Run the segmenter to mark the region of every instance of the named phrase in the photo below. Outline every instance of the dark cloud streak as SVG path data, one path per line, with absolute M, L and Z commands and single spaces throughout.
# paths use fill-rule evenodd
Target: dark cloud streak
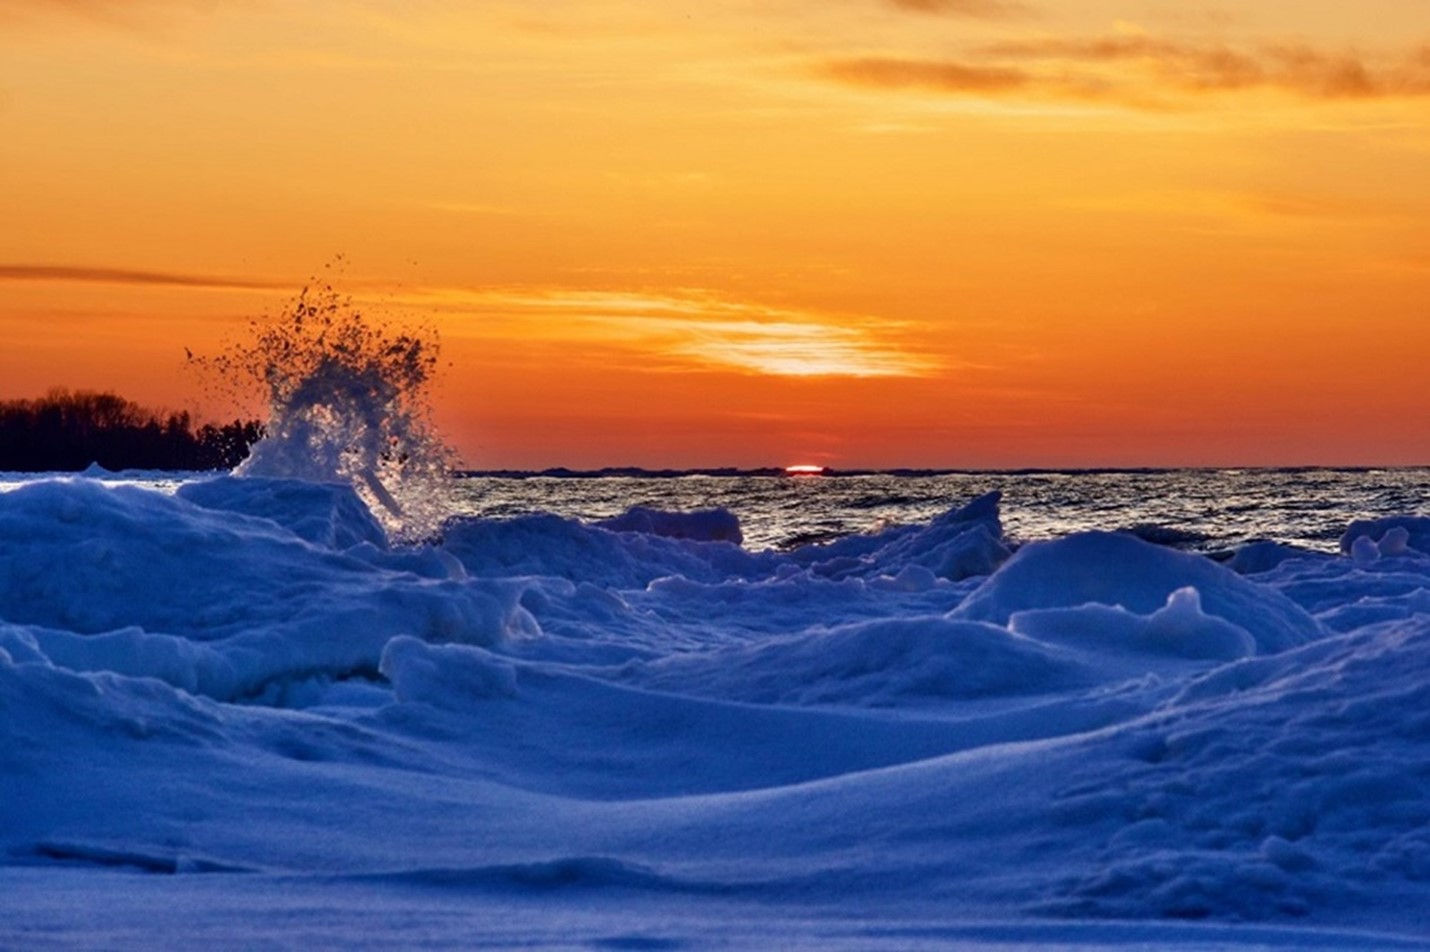
M 1081 63 L 1144 62 L 1163 74 L 1165 78 L 1191 89 L 1230 90 L 1267 86 L 1316 97 L 1377 97 L 1430 94 L 1430 47 L 1422 47 L 1409 55 L 1381 62 L 1353 52 L 1330 52 L 1303 45 L 1268 45 L 1249 52 L 1225 46 L 1183 43 L 1142 35 L 1079 39 L 1056 39 L 995 45 L 985 49 L 984 54 L 1002 59 L 1071 61 Z
M 828 61 L 822 71 L 832 78 L 851 84 L 879 88 L 921 87 L 956 92 L 993 93 L 1021 88 L 1027 85 L 1031 78 L 1026 72 L 1017 69 L 971 65 L 953 61 L 935 61 L 880 57 L 866 57 Z
M 982 48 L 957 59 L 924 59 L 881 56 L 832 59 L 819 64 L 818 71 L 832 80 L 870 88 L 925 88 L 958 94 L 987 95 L 1015 93 L 1054 99 L 1103 99 L 1146 108 L 1170 96 L 1271 88 L 1310 99 L 1379 99 L 1430 95 L 1430 44 L 1396 56 L 1372 57 L 1352 51 L 1329 51 L 1296 44 L 1266 45 L 1244 50 L 1221 44 L 1196 44 L 1140 34 L 1087 38 L 1055 38 L 1003 43 Z
M 23 282 L 89 283 L 209 289 L 216 290 L 275 290 L 291 288 L 292 284 L 230 277 L 183 274 L 114 268 L 23 264 L 0 264 L 0 281 Z
M 976 18 L 998 18 L 1028 14 L 1031 10 L 1025 4 L 1011 0 L 884 0 L 890 5 L 903 10 L 925 14 L 962 16 Z
M 0 24 L 31 25 L 78 20 L 109 27 L 127 29 L 142 29 L 151 27 L 172 13 L 180 11 L 189 14 L 213 13 L 219 9 L 218 0 L 0 0 Z

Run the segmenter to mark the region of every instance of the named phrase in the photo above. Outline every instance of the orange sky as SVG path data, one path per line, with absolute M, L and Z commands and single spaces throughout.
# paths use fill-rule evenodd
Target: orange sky
M 56 385 L 111 389 L 144 403 L 216 413 L 183 363 L 184 348 L 212 354 L 341 254 L 347 288 L 369 309 L 436 325 L 445 347 L 437 420 L 471 467 L 781 465 L 970 467 L 1430 463 L 1430 26 L 1423 0 L 1260 0 L 1238 3 L 1088 0 L 619 0 L 450 3 L 431 1 L 0 0 L 0 398 L 35 396 Z

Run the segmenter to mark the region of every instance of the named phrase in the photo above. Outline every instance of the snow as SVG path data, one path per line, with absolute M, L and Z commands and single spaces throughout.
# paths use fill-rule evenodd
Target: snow
M 454 521 L 437 544 L 395 545 L 350 487 L 275 478 L 214 478 L 162 492 L 90 478 L 32 480 L 0 497 L 0 947 L 509 946 L 624 948 L 1417 948 L 1430 936 L 1430 564 L 1419 516 L 1351 526 L 1338 557 L 1267 542 L 1244 547 L 1226 565 L 1123 533 L 1088 532 L 1018 547 L 1004 538 L 995 493 L 928 521 L 785 551 L 747 552 L 730 513 L 635 510 L 598 525 L 550 516 Z
M 707 541 L 728 541 L 737 545 L 744 541 L 737 516 L 727 510 L 718 508 L 685 513 L 664 512 L 636 505 L 619 516 L 593 523 L 597 526 L 617 532 L 634 532 L 680 539 L 691 539 Z
M 1375 545 L 1378 554 L 1391 556 L 1405 554 L 1410 548 L 1421 554 L 1430 554 L 1430 517 L 1420 516 L 1396 516 L 1376 519 L 1352 521 L 1340 539 L 1341 553 L 1350 554 L 1361 539 Z
M 329 548 L 348 549 L 364 541 L 385 548 L 387 539 L 383 528 L 350 489 L 342 484 L 256 478 L 222 477 L 187 483 L 175 492 L 178 497 L 210 510 L 241 513 L 274 521 L 306 541 Z
M 1170 550 L 1121 533 L 1086 532 L 1061 539 L 1027 545 L 956 610 L 959 617 L 1005 623 L 1017 612 L 1029 609 L 1072 608 L 1090 604 L 1117 606 L 1144 616 L 1164 608 L 1175 591 L 1189 587 L 1198 592 L 1196 611 L 1220 618 L 1249 631 L 1260 650 L 1281 650 L 1323 635 L 1318 622 L 1281 594 L 1255 584 L 1201 555 Z

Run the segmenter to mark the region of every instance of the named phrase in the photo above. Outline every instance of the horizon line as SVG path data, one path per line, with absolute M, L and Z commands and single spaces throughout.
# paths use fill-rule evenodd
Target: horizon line
M 1430 469 L 1430 462 L 1420 463 L 1349 464 L 1243 464 L 1035 466 L 1009 467 L 922 467 L 900 466 L 874 467 L 841 467 L 827 466 L 812 478 L 872 475 L 925 476 L 954 475 L 1002 475 L 1203 472 L 1257 471 L 1262 472 L 1304 472 L 1327 471 L 1354 472 Z M 750 476 L 790 476 L 786 466 L 771 465 L 754 467 L 720 466 L 672 467 L 608 466 L 581 469 L 563 466 L 530 469 L 505 467 L 491 468 L 456 468 L 451 471 L 456 475 L 471 478 L 604 478 L 626 476 L 645 476 L 654 478 L 688 476 L 735 477 Z M 796 478 L 808 478 L 807 474 L 799 474 Z

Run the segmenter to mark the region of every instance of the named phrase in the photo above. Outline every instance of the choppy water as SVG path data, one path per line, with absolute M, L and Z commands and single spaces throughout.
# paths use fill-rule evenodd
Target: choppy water
M 801 542 L 872 530 L 888 524 L 917 523 L 990 490 L 1002 490 L 1005 533 L 1019 542 L 1093 529 L 1135 529 L 1152 539 L 1201 551 L 1216 551 L 1257 539 L 1271 539 L 1331 552 L 1351 519 L 1430 511 L 1430 467 L 1363 470 L 1303 469 L 1256 469 L 942 474 L 910 476 L 885 474 L 799 478 L 776 476 L 586 477 L 523 477 L 471 475 L 459 479 L 455 503 L 461 514 L 507 516 L 546 511 L 586 520 L 613 516 L 634 505 L 681 511 L 719 506 L 739 515 L 748 548 L 783 548 Z

